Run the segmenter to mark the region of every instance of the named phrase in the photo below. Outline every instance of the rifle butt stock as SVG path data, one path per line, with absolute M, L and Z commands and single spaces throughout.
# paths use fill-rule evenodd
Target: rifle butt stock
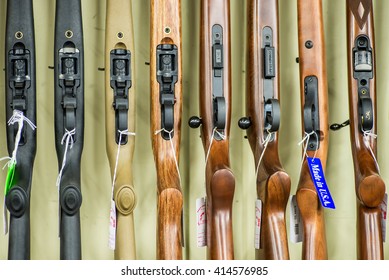
M 61 214 L 60 237 L 61 237 L 60 244 L 60 256 L 61 260 L 81 260 L 81 238 L 80 217 L 80 213 L 78 212 L 73 215 L 69 215 L 64 212 Z
M 84 137 L 84 63 L 83 30 L 81 4 L 81 0 L 56 0 L 55 34 L 55 53 L 54 57 L 55 65 L 54 71 L 55 95 L 55 140 L 58 163 L 58 169 L 62 172 L 59 184 L 60 222 L 60 259 L 81 259 L 81 240 L 80 209 L 82 201 L 80 178 L 80 166 Z M 63 168 L 63 163 L 66 154 L 66 161 Z
M 178 260 L 182 259 L 182 238 L 181 219 L 183 203 L 182 193 L 178 190 L 173 188 L 167 188 L 158 195 L 158 217 L 164 217 L 159 219 L 158 218 L 157 233 L 157 258 L 163 260 Z
M 307 150 L 307 155 L 311 158 L 320 158 L 324 173 L 326 168 L 329 135 L 328 114 L 328 95 L 324 32 L 323 21 L 322 4 L 322 0 L 298 0 L 298 24 L 299 46 L 300 85 L 302 116 L 302 128 L 305 137 L 309 133 L 311 133 L 306 144 Z M 297 189 L 297 203 L 302 217 L 304 230 L 302 254 L 302 259 L 328 259 L 327 251 L 324 218 L 324 210 L 321 204 L 308 167 L 307 158 L 303 155 L 304 159 L 300 174 L 300 178 Z M 307 11 L 310 11 L 308 16 Z
M 116 260 L 129 260 L 136 259 L 136 254 L 135 250 L 136 246 L 135 241 L 134 215 L 133 213 L 129 214 L 124 214 L 120 211 L 118 211 L 117 216 L 117 237 L 125 237 L 123 238 L 118 238 L 116 242 L 115 256 L 114 256 Z M 133 250 L 129 250 L 126 248 L 134 248 Z
M 256 259 L 279 260 L 285 260 L 289 259 L 288 239 L 287 235 L 285 214 L 290 192 L 291 181 L 289 175 L 283 171 L 276 171 L 275 173 L 271 174 L 265 182 L 264 181 L 265 186 L 258 181 L 257 182 L 257 190 L 258 198 L 263 202 L 262 227 L 262 233 L 260 241 L 261 246 L 259 250 L 256 250 Z
M 289 175 L 284 171 L 279 159 L 278 148 L 278 131 L 280 124 L 280 104 L 279 87 L 280 83 L 279 66 L 279 42 L 278 1 L 250 0 L 247 4 L 247 58 L 246 101 L 246 111 L 247 117 L 241 118 L 238 123 L 239 128 L 247 130 L 247 137 L 254 156 L 255 165 L 258 169 L 256 181 L 257 185 L 257 197 L 262 203 L 262 208 L 260 248 L 256 250 L 256 259 L 289 259 L 289 252 L 286 228 L 285 213 L 290 191 L 291 183 Z M 266 147 L 262 141 L 266 139 L 270 139 Z
M 114 199 L 116 206 L 117 211 L 116 218 L 117 218 L 116 225 L 116 240 L 115 253 L 114 255 L 116 260 L 136 259 L 135 227 L 134 224 L 134 211 L 136 204 L 136 195 L 134 189 L 134 187 L 130 185 L 127 185 L 123 184 L 115 186 L 114 191 Z
M 383 240 L 381 219 L 382 215 L 380 208 L 372 208 L 364 206 L 361 202 L 357 202 L 357 255 L 358 259 L 365 260 L 384 260 L 384 255 L 382 241 Z
M 210 181 L 207 185 L 207 246 L 208 248 L 207 253 L 208 259 L 215 260 L 230 260 L 234 259 L 234 255 L 232 227 L 232 210 L 233 196 L 235 188 L 235 179 L 232 173 L 229 169 L 219 169 L 210 176 Z
M 377 142 L 376 137 L 369 137 L 366 132 L 376 134 L 377 128 L 376 89 L 376 67 L 374 29 L 373 0 L 347 0 L 346 6 L 347 14 L 347 36 L 349 103 L 350 125 L 350 136 L 354 166 L 355 184 L 357 203 L 357 259 L 384 259 L 380 205 L 384 198 L 386 186 L 380 175 L 377 160 Z
M 17 0 L 15 1 L 7 1 L 6 36 L 5 45 L 5 70 L 6 92 L 5 96 L 6 118 L 9 121 L 16 111 L 22 112 L 23 116 L 27 118 L 34 124 L 36 124 L 36 67 L 33 4 L 31 0 Z M 10 214 L 8 259 L 14 259 L 25 260 L 30 258 L 30 207 L 31 185 L 36 149 L 36 131 L 24 123 L 16 157 L 16 163 L 15 172 L 5 203 Z M 18 123 L 6 126 L 7 140 L 7 145 L 9 156 L 12 156 L 15 147 L 18 128 Z M 24 7 L 23 11 L 20 7 Z
M 136 259 L 136 250 L 134 218 L 134 211 L 137 202 L 133 180 L 133 158 L 135 146 L 135 119 L 136 115 L 135 96 L 136 91 L 135 74 L 135 56 L 132 11 L 132 1 L 124 0 L 107 0 L 106 7 L 105 59 L 105 117 L 106 139 L 106 148 L 111 174 L 113 182 L 113 198 L 116 209 L 116 229 L 114 258 L 118 260 L 131 259 Z
M 307 260 L 324 260 L 328 258 L 326 237 L 325 230 L 324 209 L 321 204 L 314 186 L 310 178 L 308 167 L 305 165 L 302 171 L 299 186 L 296 195 L 298 208 L 299 208 L 303 224 L 304 233 L 303 238 L 302 255 L 302 259 Z M 305 176 L 305 181 L 303 184 L 302 181 Z
M 222 0 L 201 0 L 200 43 L 200 117 L 190 117 L 189 126 L 193 128 L 201 127 L 201 136 L 206 157 L 206 169 L 205 173 L 207 204 L 207 258 L 216 260 L 227 259 L 234 259 L 232 216 L 232 206 L 235 187 L 235 177 L 230 169 L 229 154 L 229 139 L 231 108 L 231 64 L 230 41 L 230 2 Z
M 30 212 L 27 208 L 23 215 L 19 217 L 12 215 L 10 216 L 9 233 L 8 258 L 11 260 L 26 260 L 30 258 Z
M 178 260 L 182 259 L 183 238 L 182 233 L 183 227 L 182 223 L 183 199 L 179 169 L 180 142 L 181 136 L 182 94 L 182 56 L 181 11 L 181 0 L 150 0 L 151 7 L 150 32 L 151 36 L 150 45 L 150 116 L 151 122 L 150 129 L 153 152 L 157 175 L 157 259 L 164 260 Z

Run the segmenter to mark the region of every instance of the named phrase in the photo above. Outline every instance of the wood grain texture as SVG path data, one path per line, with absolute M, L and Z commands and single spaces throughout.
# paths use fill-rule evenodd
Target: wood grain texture
M 105 96 L 106 112 L 105 116 L 106 122 L 106 148 L 112 177 L 113 178 L 118 147 L 116 140 L 115 111 L 113 107 L 114 95 L 113 90 L 110 85 L 110 52 L 114 49 L 126 49 L 131 51 L 131 64 L 132 86 L 129 90 L 128 97 L 129 101 L 128 118 L 128 132 L 135 132 L 135 88 L 136 84 L 135 67 L 132 14 L 132 2 L 127 0 L 107 0 L 106 20 L 105 57 Z M 114 186 L 114 199 L 116 204 L 117 218 L 116 246 L 115 253 L 115 259 L 136 259 L 136 254 L 133 211 L 136 204 L 136 200 L 133 183 L 132 165 L 135 141 L 135 136 L 129 136 L 127 144 L 121 145 L 118 161 L 116 179 Z M 123 33 L 123 38 L 119 38 L 118 33 Z
M 378 167 L 374 159 L 377 154 L 377 141 L 373 136 L 366 140 L 360 126 L 358 107 L 358 80 L 353 78 L 354 64 L 354 59 L 353 50 L 356 38 L 361 35 L 367 35 L 370 39 L 371 46 L 373 51 L 373 79 L 369 79 L 370 95 L 373 105 L 374 124 L 371 132 L 376 134 L 377 124 L 376 99 L 375 60 L 375 52 L 374 31 L 373 8 L 371 0 L 347 0 L 347 32 L 348 36 L 347 41 L 348 63 L 349 106 L 350 118 L 350 133 L 354 167 L 356 195 L 358 212 L 357 219 L 357 255 L 358 259 L 383 259 L 383 251 L 382 236 L 380 218 L 381 212 L 379 206 L 383 200 L 385 192 L 385 185 L 379 174 Z M 369 149 L 369 145 L 374 155 L 373 157 Z
M 150 51 L 150 60 L 151 114 L 151 131 L 152 145 L 157 173 L 158 204 L 157 209 L 158 213 L 157 232 L 157 259 L 182 259 L 182 230 L 181 219 L 183 203 L 183 198 L 181 187 L 180 176 L 176 165 L 179 161 L 179 157 L 181 130 L 182 98 L 182 55 L 181 51 L 182 47 L 181 38 L 181 0 L 151 0 L 151 26 L 150 34 L 151 38 Z M 173 44 L 177 46 L 178 52 L 178 80 L 175 86 L 174 127 L 174 134 L 171 140 L 164 140 L 160 133 L 155 134 L 162 129 L 161 124 L 160 86 L 157 80 L 156 63 L 156 54 L 157 46 L 161 44 Z M 170 28 L 170 33 L 166 33 L 166 28 Z
M 313 157 L 320 158 L 324 170 L 325 172 L 328 147 L 328 98 L 327 79 L 324 35 L 322 11 L 322 0 L 298 0 L 298 24 L 299 46 L 300 86 L 302 109 L 305 102 L 304 93 L 304 81 L 307 76 L 316 76 L 318 80 L 318 96 L 320 123 L 320 145 L 318 151 L 307 151 L 308 157 Z M 303 222 L 304 232 L 302 254 L 302 259 L 327 259 L 327 251 L 323 207 L 322 207 L 313 182 L 312 181 L 308 166 L 305 158 L 301 169 L 299 181 L 296 194 L 298 207 L 299 207 Z M 308 40 L 313 42 L 313 47 L 309 49 L 305 45 Z M 302 131 L 304 132 L 304 115 L 302 110 Z
M 200 38 L 200 114 L 202 121 L 201 133 L 205 154 L 208 155 L 206 166 L 207 221 L 207 257 L 210 259 L 234 259 L 234 254 L 232 224 L 232 204 L 235 187 L 235 180 L 232 172 L 229 167 L 229 138 L 231 107 L 231 61 L 230 38 L 230 4 L 228 0 L 201 0 Z M 212 140 L 212 136 L 214 132 L 212 85 L 212 28 L 216 23 L 223 27 L 223 51 L 224 57 L 223 80 L 224 96 L 226 104 L 226 126 L 224 132 L 225 140 Z
M 247 132 L 249 142 L 254 155 L 256 168 L 264 149 L 263 141 L 266 137 L 264 133 L 264 95 L 263 91 L 264 83 L 264 50 L 262 47 L 262 32 L 264 27 L 270 27 L 273 32 L 273 45 L 275 48 L 275 60 L 276 76 L 273 80 L 274 91 L 274 98 L 279 99 L 279 74 L 278 4 L 278 0 L 248 0 L 247 5 L 247 52 L 246 109 L 247 115 L 251 121 L 251 125 Z M 289 197 L 291 181 L 288 175 L 284 170 L 280 162 L 278 152 L 278 133 L 275 133 L 275 137 L 273 141 L 268 144 L 260 164 L 257 180 L 257 193 L 258 197 L 263 203 L 261 243 L 261 249 L 255 251 L 257 259 L 289 259 L 289 253 L 285 219 L 285 212 Z

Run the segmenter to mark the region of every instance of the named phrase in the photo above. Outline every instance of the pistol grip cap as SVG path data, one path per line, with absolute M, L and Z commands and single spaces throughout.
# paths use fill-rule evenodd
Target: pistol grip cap
M 60 195 L 60 201 L 62 210 L 67 214 L 72 216 L 72 215 L 76 214 L 80 207 L 82 202 L 82 197 L 81 193 L 79 189 L 73 186 L 66 186 L 61 190 Z
M 28 197 L 26 191 L 22 188 L 18 186 L 13 186 L 9 192 L 6 197 L 6 205 L 11 214 L 12 215 L 16 217 L 21 217 L 24 213 L 27 208 L 28 202 Z

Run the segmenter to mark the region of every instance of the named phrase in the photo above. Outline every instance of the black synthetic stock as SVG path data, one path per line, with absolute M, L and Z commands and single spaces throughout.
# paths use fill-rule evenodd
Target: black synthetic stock
M 80 164 L 83 147 L 84 131 L 84 61 L 82 17 L 80 0 L 56 0 L 55 48 L 54 58 L 55 64 L 55 134 L 56 148 L 58 160 L 58 168 L 61 169 L 64 155 L 66 147 L 66 143 L 61 143 L 67 129 L 75 128 L 74 141 L 70 149 L 70 143 L 66 155 L 66 164 L 62 174 L 60 185 L 60 202 L 61 208 L 60 221 L 60 259 L 81 259 L 81 244 L 80 221 L 79 211 L 82 200 L 80 182 Z M 64 96 L 64 79 L 59 77 L 65 64 L 65 59 L 69 57 L 69 53 L 66 53 L 66 49 L 71 49 L 78 50 L 77 53 L 72 54 L 75 62 L 75 73 L 70 75 L 75 82 L 75 91 L 73 93 L 66 92 L 66 102 Z M 65 111 L 64 106 L 70 106 Z
M 22 133 L 23 133 L 23 138 L 19 145 L 16 159 L 17 163 L 15 171 L 15 179 L 11 187 L 11 191 L 7 194 L 7 207 L 10 212 L 9 243 L 8 259 L 30 259 L 30 217 L 29 212 L 31 185 L 33 167 L 36 151 L 36 132 L 25 123 Z M 5 44 L 6 82 L 6 119 L 9 120 L 13 114 L 13 106 L 15 106 L 13 90 L 10 85 L 13 73 L 12 64 L 9 60 L 15 48 L 25 51 L 28 55 L 27 66 L 29 79 L 25 94 L 23 114 L 36 125 L 36 91 L 34 27 L 33 9 L 32 0 L 8 0 L 7 5 L 6 36 Z M 7 146 L 10 157 L 14 149 L 16 132 L 18 125 L 16 124 L 11 126 L 7 126 Z M 19 192 L 23 193 L 25 199 L 24 204 L 18 204 L 22 201 L 11 199 L 9 196 Z M 20 217 L 17 210 L 15 211 L 15 208 L 25 207 L 24 213 Z M 12 205 L 15 203 L 19 205 Z

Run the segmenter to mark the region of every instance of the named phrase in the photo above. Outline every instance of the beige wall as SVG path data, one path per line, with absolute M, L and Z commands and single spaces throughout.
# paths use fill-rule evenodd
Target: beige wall
M 96 69 L 104 66 L 105 1 L 82 0 L 83 10 L 85 45 L 85 144 L 82 162 L 82 184 L 83 202 L 81 210 L 83 259 L 113 259 L 113 252 L 107 248 L 111 182 L 107 158 L 105 152 L 104 115 L 104 73 Z M 31 259 L 59 259 L 57 191 L 55 185 L 58 169 L 54 143 L 53 102 L 53 71 L 47 68 L 53 64 L 54 0 L 34 0 L 34 5 L 37 55 L 38 135 L 38 146 L 33 176 L 31 206 Z M 155 259 L 156 189 L 156 179 L 149 132 L 149 68 L 143 63 L 149 61 L 149 0 L 133 0 L 136 50 L 137 115 L 136 146 L 134 160 L 134 178 L 138 201 L 135 214 L 138 259 Z M 253 156 L 243 132 L 237 126 L 238 119 L 244 115 L 245 83 L 245 0 L 231 0 L 233 88 L 231 143 L 231 155 L 232 169 L 236 178 L 236 192 L 233 206 L 235 254 L 237 259 L 254 259 L 254 207 L 255 185 Z M 204 176 L 204 154 L 198 130 L 190 130 L 187 125 L 187 118 L 198 113 L 198 83 L 199 10 L 200 0 L 182 0 L 183 36 L 183 62 L 184 100 L 180 167 L 185 197 L 185 259 L 205 259 L 205 248 L 196 248 L 195 209 L 195 198 L 205 195 Z M 280 133 L 280 151 L 282 163 L 292 179 L 292 193 L 296 192 L 302 148 L 296 144 L 301 140 L 299 74 L 295 59 L 298 55 L 296 0 L 280 0 L 280 34 L 282 119 Z M 356 259 L 356 240 L 354 179 L 348 127 L 338 132 L 331 132 L 328 159 L 327 180 L 337 207 L 334 211 L 326 210 L 326 224 L 329 259 Z M 330 123 L 348 120 L 345 1 L 335 0 L 323 0 L 326 39 L 330 112 L 329 117 Z M 389 148 L 386 144 L 389 139 L 388 123 L 389 87 L 388 71 L 389 19 L 384 13 L 389 10 L 389 1 L 377 0 L 373 3 L 375 8 L 378 104 L 378 157 L 383 179 L 388 183 L 389 169 Z M 4 69 L 5 0 L 0 0 L 0 67 Z M 0 157 L 6 155 L 4 102 L 0 102 Z M 8 236 L 0 234 L 0 259 L 7 259 Z M 301 259 L 301 244 L 290 244 L 291 259 Z M 4 98 L 4 74 L 0 78 L 0 98 Z M 0 171 L 0 182 L 4 182 L 6 171 Z M 389 259 L 389 245 L 385 244 L 386 259 Z M 3 199 L 0 199 L 0 210 L 3 206 Z M 287 213 L 289 225 L 289 207 Z M 0 190 L 3 194 L 3 183 Z

